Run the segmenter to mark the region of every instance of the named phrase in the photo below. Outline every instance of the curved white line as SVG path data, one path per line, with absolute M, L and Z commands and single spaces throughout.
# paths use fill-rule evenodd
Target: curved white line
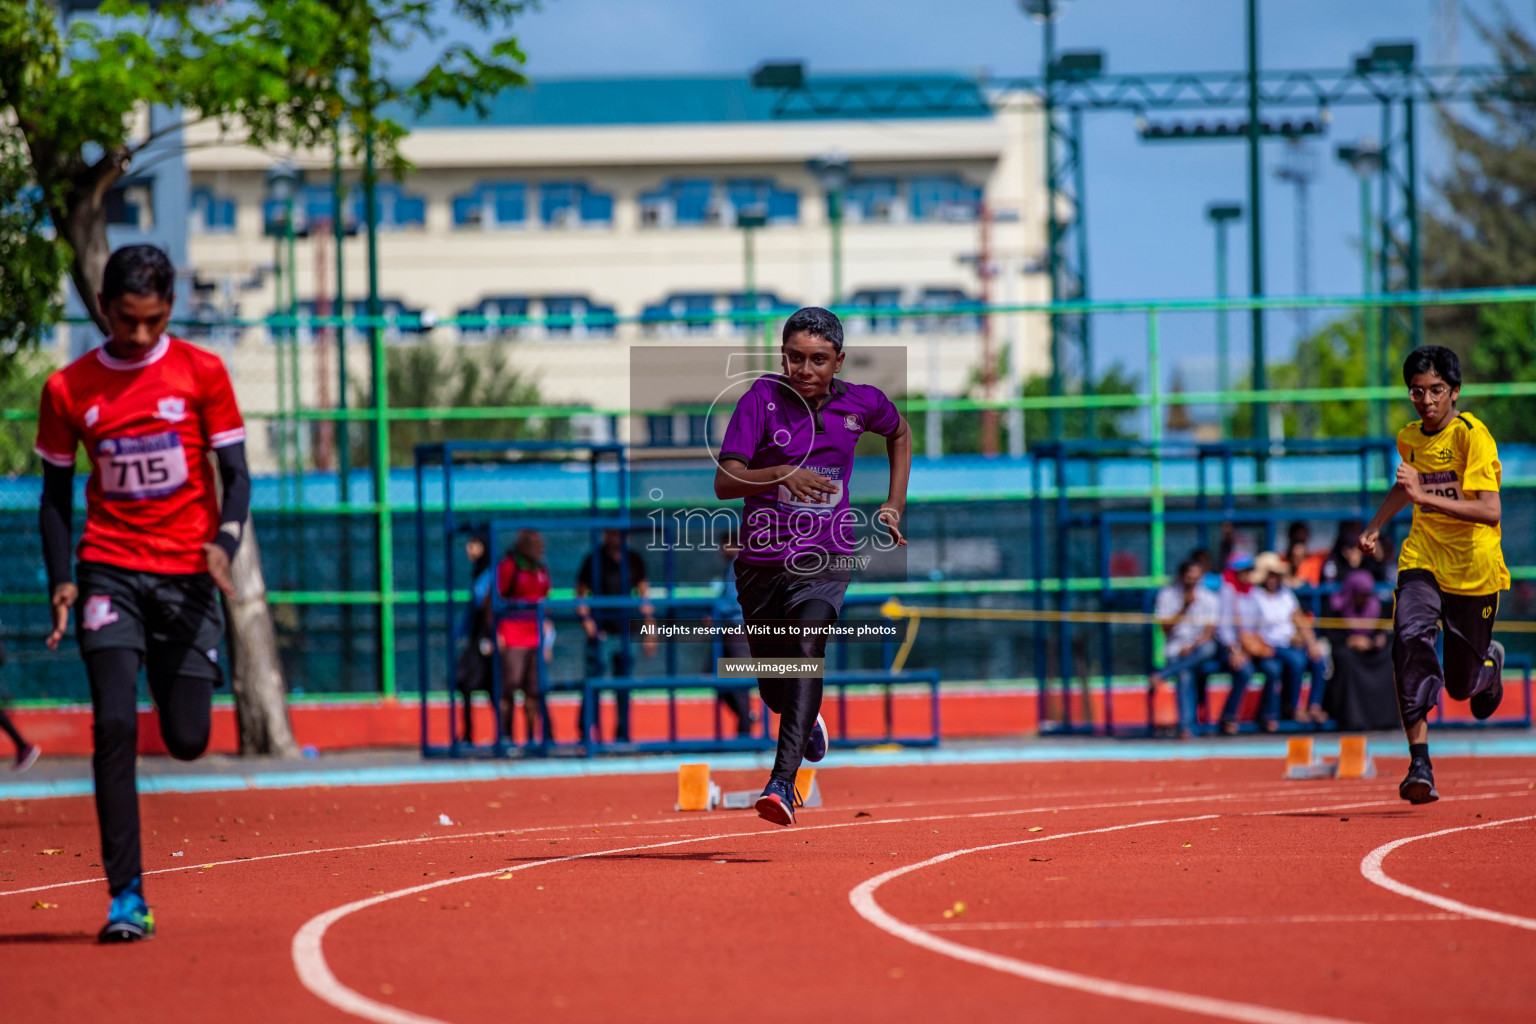
M 1490 821 L 1474 825 L 1456 827 L 1404 838 L 1387 843 L 1371 851 L 1361 862 L 1361 872 L 1367 880 L 1390 891 L 1427 904 L 1464 915 L 1528 930 L 1536 931 L 1536 919 L 1496 911 L 1476 906 L 1415 888 L 1392 878 L 1384 872 L 1383 863 L 1388 854 L 1409 843 L 1460 832 L 1489 828 L 1506 824 L 1536 820 L 1536 815 Z
M 188 864 L 144 871 L 145 876 L 191 871 L 202 868 L 255 863 L 271 860 L 447 841 L 522 835 L 528 833 L 660 825 L 688 822 L 703 823 L 707 820 L 695 813 L 680 816 L 647 820 L 594 822 L 585 824 L 493 829 L 466 833 L 449 833 L 342 846 L 288 851 L 278 853 Z M 1083 810 L 1112 809 L 1170 803 L 1210 802 L 1223 800 L 1266 799 L 1304 795 L 1295 789 L 1281 789 L 1270 792 L 1209 793 L 1181 797 L 1059 806 L 1038 806 L 965 815 L 938 815 L 918 818 L 878 819 L 875 823 L 902 821 L 947 820 L 969 817 L 987 817 Z M 0 892 L 0 897 L 32 893 L 73 886 L 102 883 L 101 875 Z M 868 805 L 873 809 L 948 804 L 952 801 L 934 800 L 890 804 Z M 1043 795 L 1053 797 L 1091 794 L 1094 790 Z M 1296 808 L 1296 813 L 1330 808 Z M 1029 793 L 1030 798 L 1042 798 Z M 1340 805 L 1354 807 L 1360 804 Z
M 873 895 L 885 882 L 968 854 L 1081 835 L 1205 819 L 1219 815 L 1209 815 L 1193 818 L 1146 821 L 1080 832 L 999 843 L 958 850 L 886 872 L 864 881 L 850 891 L 849 898 L 856 912 L 880 930 L 922 948 L 966 962 L 1030 980 L 1105 997 L 1256 1024 L 1345 1024 L 1336 1019 L 1110 980 L 1025 961 L 952 942 L 896 918 L 881 907 Z

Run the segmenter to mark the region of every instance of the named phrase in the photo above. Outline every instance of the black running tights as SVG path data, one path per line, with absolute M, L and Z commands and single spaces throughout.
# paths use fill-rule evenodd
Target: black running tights
M 103 860 L 111 894 L 115 896 L 141 874 L 140 822 L 135 773 L 137 750 L 136 684 L 142 658 L 136 650 L 111 647 L 85 657 L 94 711 L 94 744 L 93 765 L 96 805 L 101 837 Z M 212 677 L 177 675 L 148 681 L 159 713 L 161 734 L 171 755 L 181 760 L 193 760 L 205 751 L 210 735 Z

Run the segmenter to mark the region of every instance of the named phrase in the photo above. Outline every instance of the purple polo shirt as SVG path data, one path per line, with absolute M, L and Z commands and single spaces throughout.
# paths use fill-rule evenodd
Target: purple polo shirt
M 791 465 L 803 466 L 828 478 L 838 490 L 825 504 L 798 500 L 783 486 L 744 498 L 742 562 L 752 564 L 800 564 L 796 555 L 852 554 L 855 543 L 855 516 L 849 512 L 849 490 L 855 446 L 861 434 L 868 431 L 887 437 L 897 431 L 901 418 L 889 398 L 875 386 L 848 383 L 835 378 L 819 409 L 810 412 L 807 401 L 779 374 L 760 376 L 736 404 L 721 447 L 719 459 L 736 458 L 752 469 Z

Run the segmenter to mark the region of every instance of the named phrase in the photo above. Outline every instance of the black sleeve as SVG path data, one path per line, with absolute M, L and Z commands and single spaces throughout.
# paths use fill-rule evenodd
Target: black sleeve
M 592 555 L 588 554 L 581 564 L 578 572 L 576 581 L 577 585 L 586 585 L 594 594 L 598 591 L 593 582 L 593 560 Z
M 39 514 L 39 524 L 50 595 L 59 584 L 72 582 L 71 556 L 72 509 L 74 466 L 62 467 L 44 461 L 43 470 L 43 485 Z
M 632 588 L 643 582 L 647 582 L 647 574 L 645 561 L 640 554 L 631 549 L 629 551 L 630 565 L 630 578 L 629 583 Z
M 244 525 L 249 515 L 251 492 L 251 481 L 246 461 L 244 442 L 217 448 L 215 452 L 223 485 L 223 499 L 219 528 L 213 542 L 223 549 L 232 561 L 243 537 Z

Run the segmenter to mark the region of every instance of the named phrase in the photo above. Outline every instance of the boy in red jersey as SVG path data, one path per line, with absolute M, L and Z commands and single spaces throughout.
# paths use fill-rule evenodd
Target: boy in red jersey
M 40 525 L 54 618 L 47 646 L 56 650 L 78 601 L 77 638 L 89 681 L 93 706 L 95 797 L 111 903 L 101 942 L 151 938 L 155 921 L 144 899 L 141 877 L 140 827 L 135 775 L 137 676 L 143 666 L 159 713 L 162 736 L 172 755 L 187 761 L 203 754 L 209 738 L 212 689 L 222 681 L 217 655 L 225 624 L 216 591 L 234 597 L 230 566 L 247 517 L 251 486 L 244 453 L 244 427 L 222 359 L 164 333 L 172 311 L 174 270 L 164 253 L 148 245 L 117 249 L 106 265 L 99 302 L 111 330 L 106 343 L 48 378 L 41 399 L 36 450 L 45 463 Z M 87 522 L 77 550 L 78 570 L 71 580 L 70 547 L 74 466 L 78 446 L 83 444 L 93 468 L 86 488 Z M 221 511 L 208 452 L 215 454 L 225 492 Z

